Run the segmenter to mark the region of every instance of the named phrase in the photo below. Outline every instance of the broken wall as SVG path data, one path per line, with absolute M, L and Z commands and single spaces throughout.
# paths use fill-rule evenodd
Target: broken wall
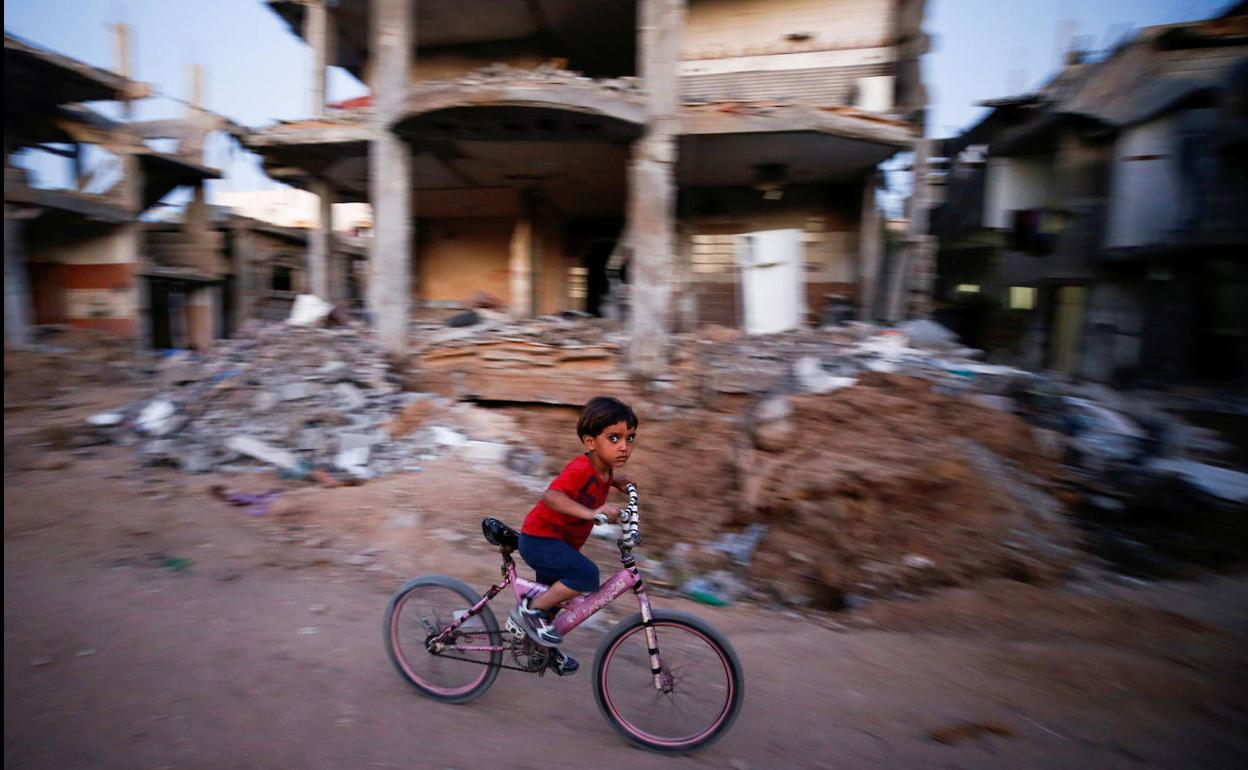
M 883 0 L 692 0 L 688 6 L 680 56 L 681 89 L 686 99 L 709 100 L 791 99 L 821 105 L 849 104 L 869 94 L 867 108 L 882 112 L 891 111 L 896 52 L 893 47 L 894 3 Z
M 478 44 L 468 47 L 445 49 L 421 50 L 411 64 L 409 75 L 409 82 L 418 83 L 434 80 L 446 80 L 458 78 L 469 73 L 491 65 L 502 64 L 519 69 L 535 69 L 550 58 L 542 53 L 536 45 L 519 43 L 501 44 Z
M 306 245 L 256 229 L 241 228 L 233 234 L 231 246 L 234 277 L 234 305 L 236 327 L 241 326 L 244 321 L 252 318 L 275 321 L 287 319 L 296 296 L 307 291 L 306 280 Z
M 62 323 L 132 337 L 138 333 L 138 231 L 136 225 L 58 228 L 53 233 L 36 224 L 27 229 L 27 259 L 36 324 Z
M 420 244 L 416 261 L 417 279 L 416 296 L 422 301 L 463 302 L 478 292 L 485 292 L 505 302 L 511 298 L 510 251 L 517 220 L 513 218 L 457 218 L 434 220 L 422 220 L 418 227 Z M 532 231 L 538 239 L 535 271 L 535 314 L 549 314 L 572 308 L 573 302 L 569 296 L 569 269 L 580 265 L 566 247 L 562 221 L 551 217 L 541 217 Z
M 480 290 L 506 301 L 509 296 L 509 245 L 515 224 L 512 218 L 465 219 L 421 220 L 417 227 L 420 244 L 416 264 L 418 297 L 426 301 L 463 301 Z

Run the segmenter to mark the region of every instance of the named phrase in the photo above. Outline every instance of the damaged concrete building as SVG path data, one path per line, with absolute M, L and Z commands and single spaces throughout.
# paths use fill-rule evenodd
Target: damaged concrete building
M 110 118 L 90 104 L 119 103 L 124 108 L 111 111 L 128 117 L 130 102 L 153 95 L 150 86 L 41 48 L 5 34 L 5 334 L 10 344 L 30 343 L 33 325 L 68 325 L 131 338 L 144 347 L 207 349 L 215 339 L 227 337 L 248 317 L 283 318 L 297 292 L 305 290 L 302 277 L 308 232 L 229 215 L 206 202 L 205 181 L 222 177 L 220 170 L 204 165 L 206 142 L 215 131 L 239 138 L 246 130 L 202 107 L 202 70 L 192 67 L 192 97 L 181 118 L 143 121 Z M 33 178 L 19 157 L 25 150 L 62 161 L 67 180 Z M 350 297 L 362 293 L 353 277 L 365 253 L 360 239 L 343 238 L 336 250 L 352 274 L 343 282 Z M 180 187 L 190 194 L 175 221 L 151 221 L 163 198 Z M 127 69 L 125 26 L 118 26 L 122 70 Z
M 368 303 L 387 349 L 403 354 L 412 302 L 463 301 L 478 291 L 495 295 L 518 317 L 570 309 L 601 314 L 615 302 L 628 307 L 633 368 L 644 373 L 662 366 L 667 331 L 723 323 L 762 333 L 796 327 L 836 295 L 873 317 L 881 243 L 875 200 L 877 163 L 914 144 L 926 100 L 917 65 L 925 47 L 922 0 L 645 0 L 631 1 L 508 0 L 477 14 L 450 0 L 274 0 L 269 4 L 313 49 L 313 119 L 280 124 L 246 138 L 273 178 L 314 191 L 326 209 L 336 201 L 369 200 L 375 208 Z M 310 290 L 333 300 L 343 290 L 327 259 L 330 235 L 321 227 L 309 248 Z M 371 96 L 330 107 L 325 100 L 326 69 L 339 65 L 369 85 Z
M 940 239 L 938 295 L 946 307 L 946 323 L 960 331 L 966 343 L 992 350 L 999 359 L 1034 368 L 1046 367 L 1102 382 L 1198 382 L 1241 386 L 1248 382 L 1248 206 L 1248 3 L 1241 2 L 1214 19 L 1146 28 L 1097 61 L 1073 51 L 1065 67 L 1040 91 L 985 103 L 993 109 L 977 125 L 942 146 L 949 163 L 944 203 L 932 213 L 932 230 Z

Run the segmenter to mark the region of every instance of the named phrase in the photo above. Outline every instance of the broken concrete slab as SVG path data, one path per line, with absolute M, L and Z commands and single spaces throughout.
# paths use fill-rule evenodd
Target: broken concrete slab
M 1248 504 L 1248 474 L 1230 469 L 1218 467 L 1190 460 L 1175 458 L 1156 458 L 1149 463 L 1148 467 L 1156 471 L 1178 475 L 1190 484 L 1215 497 L 1227 502 L 1238 504 Z
M 388 433 L 384 430 L 374 430 L 367 432 L 341 432 L 336 434 L 334 438 L 337 451 L 343 452 L 361 448 L 371 448 L 376 445 L 386 443 L 389 439 Z
M 459 450 L 459 454 L 470 461 L 494 465 L 503 465 L 506 461 L 511 448 L 505 444 L 493 442 L 477 441 L 467 441 Z
M 305 382 L 294 382 L 283 385 L 276 394 L 279 400 L 283 402 L 296 401 L 312 398 L 317 394 L 319 389 L 311 383 Z
M 367 400 L 359 388 L 350 383 L 344 382 L 340 382 L 335 386 L 334 391 L 336 395 L 340 398 L 343 409 L 350 411 L 355 411 L 361 409 L 367 404 Z
M 268 444 L 258 439 L 248 436 L 237 435 L 229 437 L 225 442 L 225 446 L 233 452 L 257 459 L 286 471 L 295 472 L 300 469 L 300 465 L 296 457 L 290 452 Z
M 177 414 L 177 409 L 171 401 L 164 399 L 155 399 L 148 403 L 140 413 L 137 422 L 137 427 L 143 432 L 152 436 L 163 436 L 176 430 L 181 424 Z
M 368 470 L 368 464 L 370 456 L 370 446 L 357 446 L 337 453 L 334 458 L 334 466 L 340 470 L 344 471 L 357 478 L 370 478 L 372 474 Z
M 112 427 L 121 424 L 125 418 L 124 414 L 120 412 L 103 412 L 89 416 L 86 421 L 89 425 L 97 427 Z
M 333 304 L 325 301 L 314 295 L 308 294 L 297 295 L 286 323 L 295 326 L 309 326 L 321 323 L 327 318 L 334 308 Z
M 852 386 L 858 381 L 854 377 L 836 376 L 825 371 L 821 360 L 813 356 L 806 356 L 796 361 L 793 366 L 793 374 L 803 392 L 816 393 L 826 393 Z

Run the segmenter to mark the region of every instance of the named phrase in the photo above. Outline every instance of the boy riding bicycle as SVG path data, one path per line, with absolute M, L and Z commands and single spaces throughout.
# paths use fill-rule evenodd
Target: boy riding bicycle
M 606 503 L 610 486 L 623 490 L 631 480 L 617 471 L 629 460 L 639 421 L 632 409 L 614 397 L 597 396 L 585 404 L 577 424 L 577 434 L 586 451 L 568 463 L 524 520 L 519 540 L 519 549 L 524 559 L 536 572 L 537 581 L 551 587 L 537 598 L 524 598 L 510 614 L 510 620 L 536 643 L 554 648 L 562 643 L 561 635 L 551 622 L 560 604 L 581 594 L 597 591 L 599 587 L 599 568 L 580 552 L 597 519 L 615 522 L 619 518 L 620 506 Z M 578 661 L 556 649 L 552 667 L 560 676 L 574 673 L 579 667 Z

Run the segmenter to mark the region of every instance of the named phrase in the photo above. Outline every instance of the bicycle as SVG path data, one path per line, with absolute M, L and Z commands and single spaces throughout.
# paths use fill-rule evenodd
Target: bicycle
M 594 696 L 602 714 L 619 733 L 637 746 L 661 752 L 684 753 L 704 747 L 725 734 L 736 719 L 743 701 L 743 672 L 732 645 L 713 626 L 695 615 L 678 611 L 652 609 L 632 551 L 640 543 L 637 490 L 629 484 L 629 505 L 621 512 L 622 536 L 617 540 L 622 568 L 595 592 L 565 601 L 553 624 L 564 636 L 630 589 L 638 599 L 639 611 L 618 623 L 599 643 L 592 668 Z M 502 631 L 488 603 L 510 585 L 517 601 L 539 595 L 549 587 L 518 575 L 512 554 L 518 547 L 518 533 L 493 517 L 482 520 L 483 535 L 503 556 L 502 579 L 480 596 L 460 580 L 438 574 L 410 579 L 389 600 L 383 624 L 387 653 L 400 674 L 424 696 L 446 703 L 465 703 L 486 693 L 502 668 L 543 675 L 553 661 L 552 649 L 538 645 L 510 621 Z M 503 663 L 507 654 L 515 665 Z

